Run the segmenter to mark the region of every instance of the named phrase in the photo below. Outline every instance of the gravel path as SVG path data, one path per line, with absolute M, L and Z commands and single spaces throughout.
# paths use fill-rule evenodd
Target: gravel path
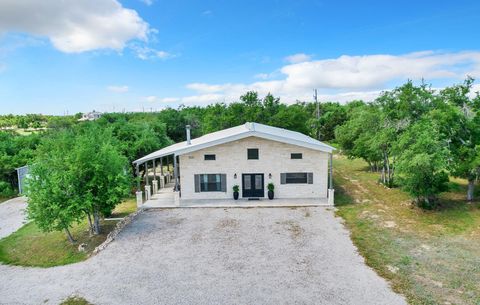
M 365 265 L 362 257 L 358 255 L 346 230 L 329 208 L 304 208 L 202 209 L 173 209 L 148 211 L 142 214 L 119 235 L 104 251 L 84 262 L 72 265 L 46 269 L 28 268 L 0 265 L 0 304 L 57 304 L 71 294 L 81 295 L 94 304 L 309 304 L 386 304 L 393 305 L 406 303 L 403 297 L 392 292 L 386 281 Z
M 25 197 L 19 197 L 0 203 L 0 239 L 9 235 L 19 229 L 26 222 L 25 217 L 24 211 L 27 205 Z

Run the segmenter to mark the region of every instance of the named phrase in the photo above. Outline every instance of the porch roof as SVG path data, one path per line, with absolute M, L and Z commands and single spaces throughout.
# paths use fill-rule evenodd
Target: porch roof
M 170 155 L 180 155 L 195 151 L 209 147 L 234 141 L 253 136 L 261 138 L 299 146 L 329 153 L 336 149 L 335 148 L 301 133 L 257 123 L 247 122 L 245 124 L 230 128 L 207 134 L 198 138 L 192 139 L 189 145 L 186 141 L 174 144 L 149 154 L 133 162 L 138 165 L 154 159 Z

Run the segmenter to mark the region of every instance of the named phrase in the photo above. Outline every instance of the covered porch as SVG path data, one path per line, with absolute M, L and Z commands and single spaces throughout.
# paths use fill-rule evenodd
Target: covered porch
M 138 208 L 144 207 L 147 208 L 157 206 L 171 207 L 179 203 L 179 192 L 180 188 L 179 179 L 178 155 L 165 153 L 160 155 L 148 156 L 141 162 L 135 163 L 137 182 L 137 189 L 136 193 L 137 205 Z

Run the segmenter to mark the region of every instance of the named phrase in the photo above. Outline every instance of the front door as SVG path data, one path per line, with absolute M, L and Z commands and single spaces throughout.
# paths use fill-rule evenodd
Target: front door
M 242 174 L 242 197 L 246 198 L 251 197 L 264 197 L 264 174 Z

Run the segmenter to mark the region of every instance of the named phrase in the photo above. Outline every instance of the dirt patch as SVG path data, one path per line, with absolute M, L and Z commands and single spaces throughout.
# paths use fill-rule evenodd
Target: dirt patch
M 302 238 L 304 235 L 305 230 L 295 221 L 291 220 L 287 221 L 285 221 L 281 223 L 282 225 L 286 226 L 286 228 L 290 233 L 292 239 L 296 241 Z
M 225 219 L 221 219 L 217 224 L 217 227 L 220 228 L 238 228 L 240 225 L 239 221 L 235 219 L 231 218 L 223 218 Z

